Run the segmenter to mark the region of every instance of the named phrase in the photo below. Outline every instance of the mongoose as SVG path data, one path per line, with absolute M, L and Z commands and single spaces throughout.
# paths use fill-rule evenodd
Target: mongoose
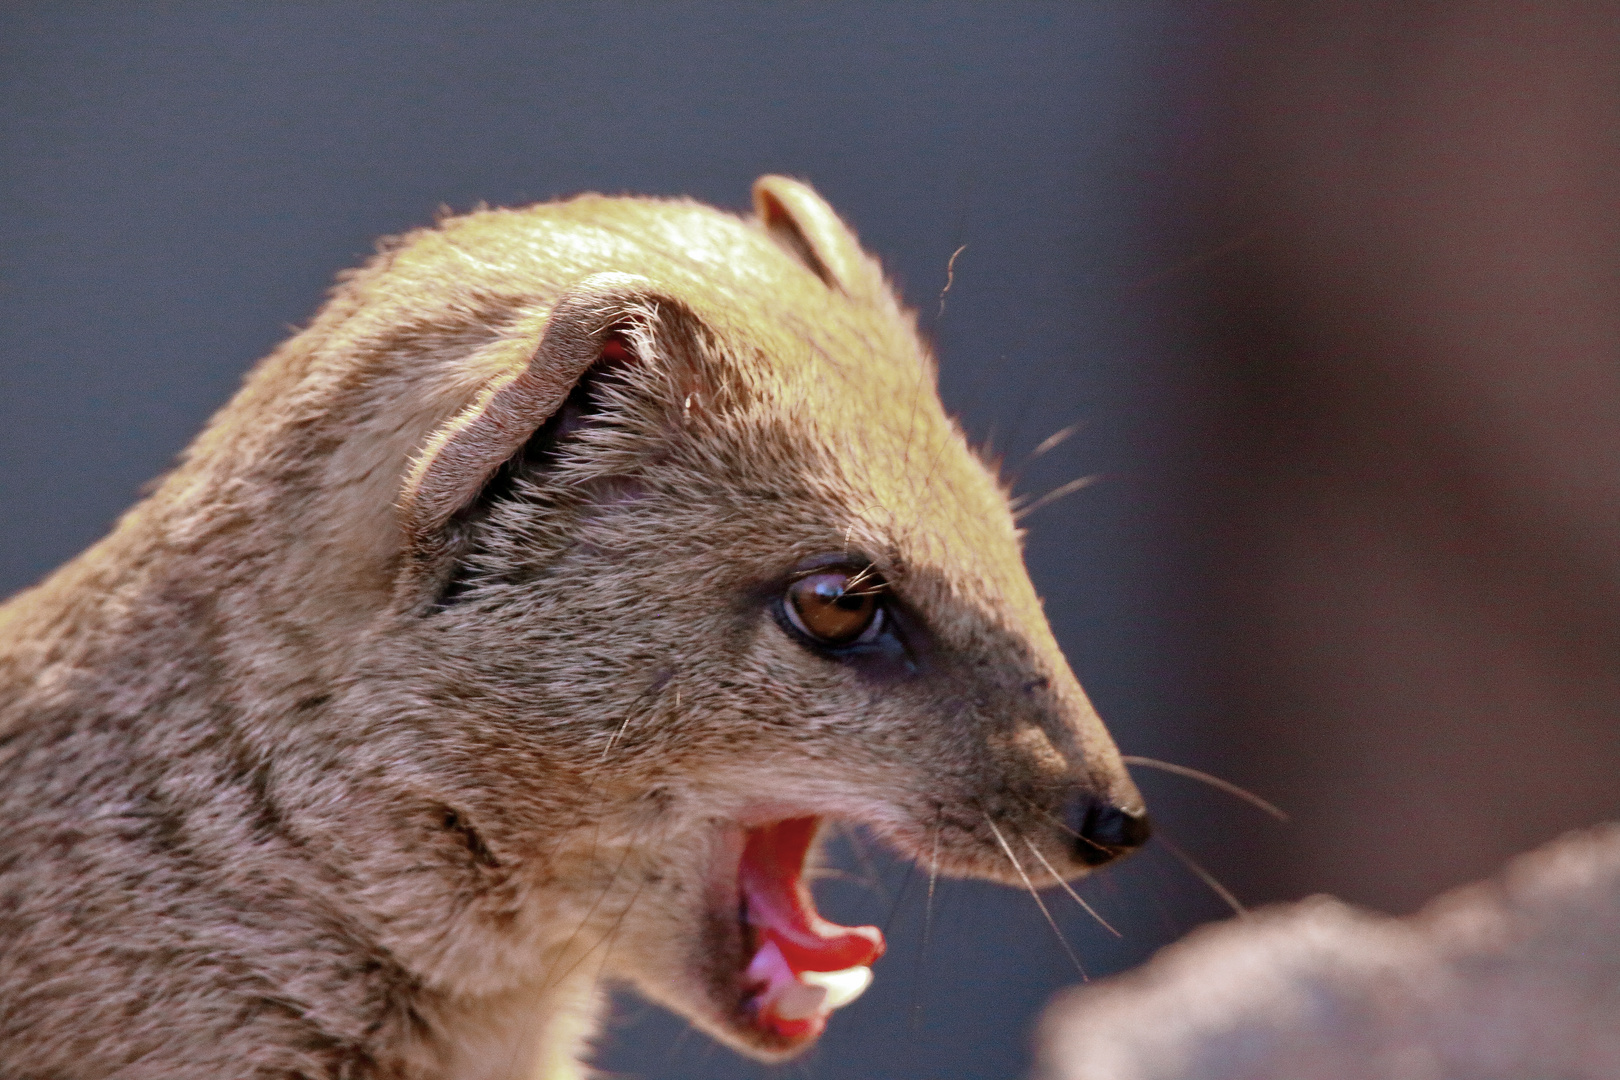
M 154 491 L 87 552 L 0 610 L 0 1076 L 20 1078 L 499 1078 L 580 1076 L 602 985 L 628 984 L 739 1050 L 773 1061 L 802 1050 L 868 979 L 883 936 L 821 918 L 803 878 L 823 822 L 851 822 L 943 873 L 1042 884 L 1084 873 L 1145 841 L 1148 818 L 1109 737 L 1056 646 L 1024 568 L 1006 494 L 940 406 L 930 353 L 873 260 L 827 204 L 801 182 L 763 177 L 747 219 L 685 201 L 594 197 L 459 216 L 383 244 L 376 259 L 343 278 L 315 320 L 262 361 Z

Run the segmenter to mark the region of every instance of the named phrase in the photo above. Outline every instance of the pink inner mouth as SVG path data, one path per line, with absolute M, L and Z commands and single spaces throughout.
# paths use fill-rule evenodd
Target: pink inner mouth
M 754 930 L 755 948 L 745 972 L 752 982 L 750 1004 L 761 1027 L 785 1039 L 804 1040 L 820 1034 L 832 1009 L 820 1003 L 820 991 L 798 980 L 802 972 L 830 972 L 869 965 L 884 953 L 883 933 L 875 926 L 844 927 L 820 916 L 803 875 L 805 859 L 820 823 L 818 818 L 803 816 L 748 830 L 738 876 L 747 925 Z

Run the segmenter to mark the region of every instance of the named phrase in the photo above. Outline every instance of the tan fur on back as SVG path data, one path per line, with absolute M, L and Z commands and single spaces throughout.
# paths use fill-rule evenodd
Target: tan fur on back
M 703 931 L 737 856 L 737 823 L 808 812 L 863 823 L 913 858 L 936 852 L 944 872 L 1016 880 L 987 820 L 1070 874 L 1079 871 L 1053 809 L 1077 787 L 1125 806 L 1139 800 L 1052 638 L 1024 569 L 1005 496 L 939 406 L 931 360 L 875 264 L 808 187 L 762 181 L 761 216 L 745 219 L 688 202 L 597 197 L 472 214 L 396 239 L 341 283 L 314 322 L 261 363 L 158 488 L 97 545 L 0 612 L 0 1077 L 567 1077 L 591 1031 L 602 980 L 626 982 L 735 1042 L 698 972 L 735 944 Z M 916 671 L 879 678 L 811 654 L 767 615 L 772 587 L 805 560 L 836 553 L 876 564 L 927 644 Z M 632 344 L 636 359 L 609 392 L 609 410 L 487 511 L 467 508 L 594 359 L 610 330 Z

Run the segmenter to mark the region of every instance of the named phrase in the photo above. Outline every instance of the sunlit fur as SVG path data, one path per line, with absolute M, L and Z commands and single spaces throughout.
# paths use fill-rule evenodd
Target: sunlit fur
M 315 321 L 263 361 L 166 479 L 99 544 L 0 610 L 0 1076 L 503 1078 L 576 1075 L 604 982 L 625 981 L 738 1047 L 770 1057 L 781 1050 L 737 1026 L 735 879 L 742 824 L 813 813 L 858 823 L 942 872 L 1018 883 L 997 829 L 1036 881 L 1083 871 L 1055 809 L 1078 786 L 1127 806 L 1139 803 L 1115 751 L 1055 644 L 1023 566 L 1007 500 L 940 407 L 931 359 L 874 262 L 808 187 L 767 177 L 751 219 L 680 201 L 597 197 L 468 215 L 388 242 L 367 266 L 345 277 Z M 831 554 L 873 564 L 921 631 L 918 670 L 878 675 L 810 652 L 770 617 L 771 592 L 801 561 Z M 532 432 L 607 334 L 635 353 L 623 381 L 603 383 L 609 406 L 554 461 L 469 515 L 484 478 Z

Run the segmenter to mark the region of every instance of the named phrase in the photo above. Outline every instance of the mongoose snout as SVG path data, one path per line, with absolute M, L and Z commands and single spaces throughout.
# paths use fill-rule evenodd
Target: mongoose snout
M 1075 834 L 1074 854 L 1081 861 L 1092 867 L 1101 866 L 1142 845 L 1151 837 L 1151 827 L 1146 811 L 1142 807 L 1121 806 L 1084 791 L 1073 795 L 1065 802 L 1062 815 L 1064 825 Z
M 871 978 L 883 935 L 823 919 L 805 882 L 826 822 L 856 823 L 932 869 L 1035 887 L 1086 873 L 1145 841 L 1148 819 L 1111 740 L 1056 645 L 1024 568 L 1006 494 L 939 405 L 932 358 L 873 261 L 823 200 L 801 183 L 767 176 L 746 219 L 687 202 L 589 196 L 517 210 L 480 211 L 394 241 L 339 286 L 317 319 L 264 362 L 164 481 L 105 541 L 0 611 L 0 886 L 9 938 L 0 956 L 0 1058 L 27 1076 L 575 1077 L 605 984 L 628 983 L 736 1048 L 772 1060 L 803 1050 Z

